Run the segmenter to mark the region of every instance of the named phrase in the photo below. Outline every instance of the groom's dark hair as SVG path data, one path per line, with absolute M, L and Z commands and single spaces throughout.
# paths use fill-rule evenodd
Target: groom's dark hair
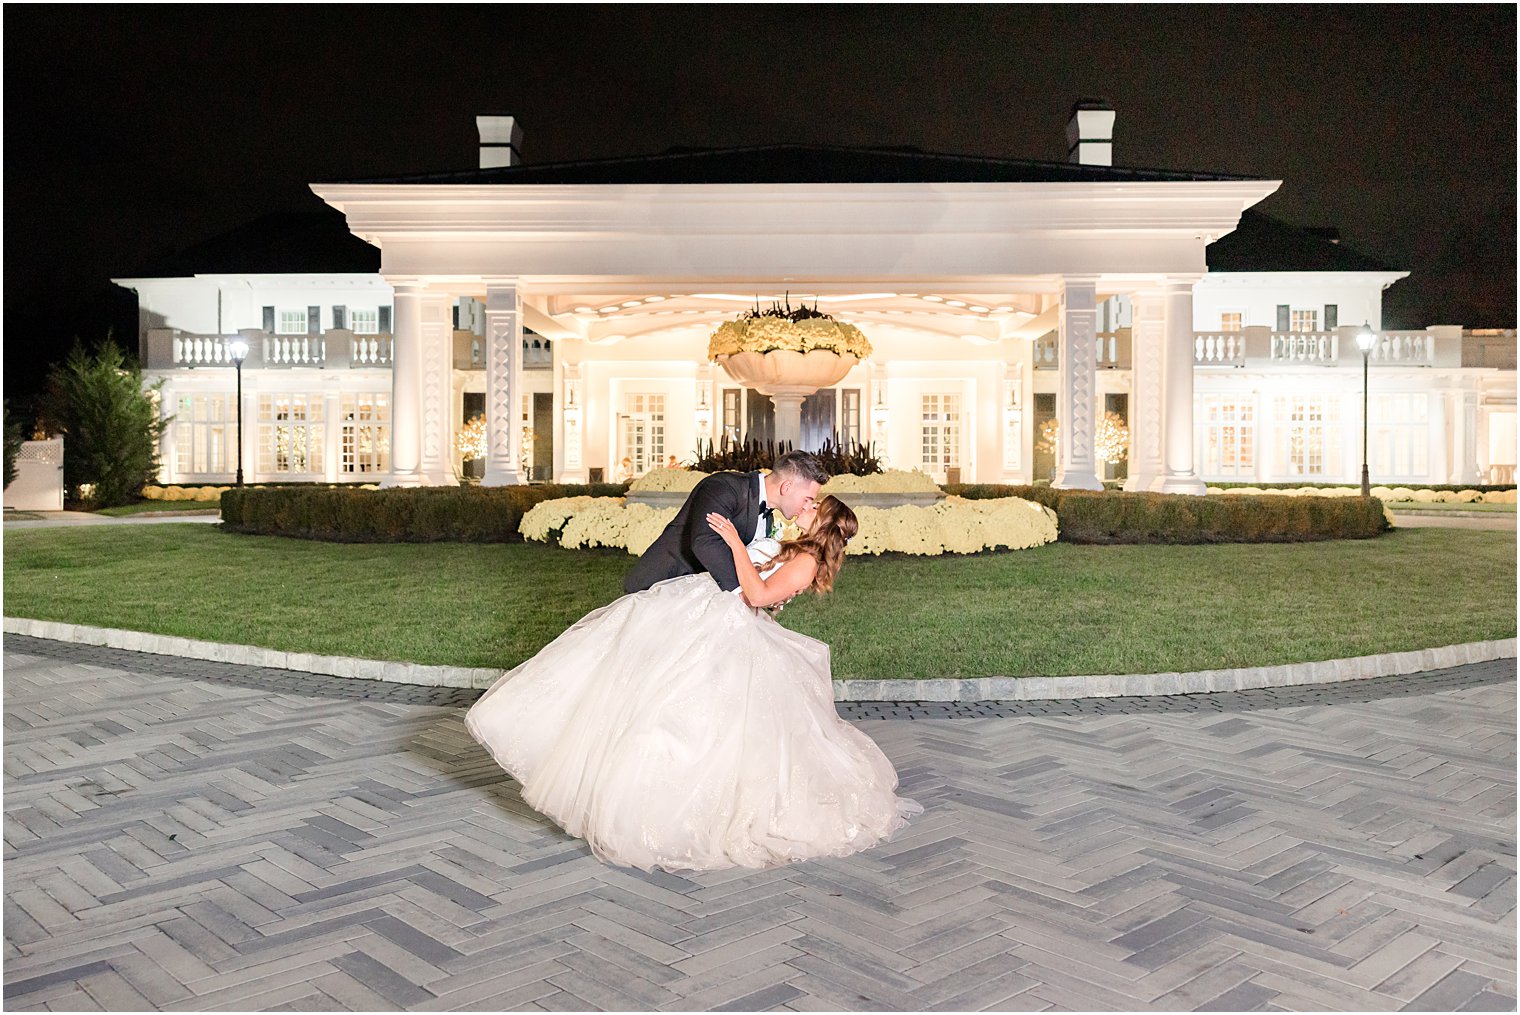
M 784 454 L 777 459 L 772 471 L 776 473 L 785 473 L 802 480 L 816 482 L 821 485 L 827 483 L 829 478 L 816 457 L 811 453 L 800 451 L 791 451 Z

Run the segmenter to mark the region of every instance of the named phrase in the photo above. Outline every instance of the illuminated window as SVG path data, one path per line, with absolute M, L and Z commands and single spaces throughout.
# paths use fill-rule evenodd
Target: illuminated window
M 1310 309 L 1293 309 L 1290 316 L 1290 331 L 1295 332 L 1316 332 L 1318 328 L 1318 311 Z
M 277 334 L 285 335 L 306 334 L 308 329 L 308 311 L 303 308 L 294 310 L 288 309 L 279 309 L 277 320 Z
M 265 474 L 291 474 L 310 475 L 323 473 L 323 453 L 324 431 L 321 394 L 261 394 L 259 398 L 258 426 L 259 434 L 259 470 Z
M 1221 319 L 1220 330 L 1224 332 L 1237 332 L 1243 329 L 1243 320 L 1244 316 L 1243 312 L 1237 311 L 1230 311 L 1221 313 Z
M 352 309 L 349 313 L 349 322 L 351 330 L 357 334 L 378 334 L 380 330 L 379 325 L 379 315 L 377 309 Z
M 1249 397 L 1210 395 L 1196 399 L 1195 428 L 1198 444 L 1197 454 L 1201 476 L 1211 479 L 1254 479 L 1256 432 L 1253 400 Z
M 947 468 L 959 466 L 961 428 L 960 395 L 951 393 L 922 395 L 921 436 L 921 470 L 932 475 L 944 475 Z
M 841 389 L 841 440 L 846 446 L 860 443 L 862 436 L 861 411 L 861 389 Z
M 343 474 L 363 474 L 387 472 L 389 468 L 390 429 L 388 407 L 389 393 L 361 393 L 342 396 L 340 470 Z
M 192 395 L 186 394 L 178 396 L 174 423 L 177 473 L 181 475 L 230 474 L 236 469 L 236 444 L 235 397 L 229 394 Z
M 1336 400 L 1315 396 L 1278 396 L 1274 402 L 1274 414 L 1277 426 L 1275 453 L 1276 474 L 1287 477 L 1338 476 L 1340 472 L 1340 430 L 1336 416 Z
M 1428 395 L 1423 393 L 1388 393 L 1371 395 L 1369 402 L 1368 465 L 1375 482 L 1391 479 L 1426 478 L 1429 467 Z
M 658 393 L 629 393 L 626 397 L 627 411 L 621 415 L 620 456 L 619 468 L 613 473 L 620 477 L 627 475 L 637 477 L 650 469 L 665 465 L 665 395 Z

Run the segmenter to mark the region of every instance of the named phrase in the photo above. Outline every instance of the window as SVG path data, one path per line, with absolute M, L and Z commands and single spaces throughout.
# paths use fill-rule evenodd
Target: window
M 323 396 L 319 394 L 264 394 L 259 396 L 258 428 L 259 432 L 259 470 L 265 474 L 315 474 L 323 472 L 323 453 L 324 431 L 322 410 Z
M 299 309 L 280 309 L 278 312 L 276 334 L 284 335 L 308 334 L 308 314 L 305 308 Z
M 1244 316 L 1243 312 L 1237 311 L 1230 311 L 1221 313 L 1221 319 L 1220 330 L 1224 332 L 1237 332 L 1243 329 L 1243 320 Z
M 340 471 L 346 475 L 389 472 L 389 443 L 390 433 L 388 407 L 389 393 L 362 393 L 342 395 Z
M 1310 476 L 1338 476 L 1340 472 L 1340 433 L 1333 400 L 1315 396 L 1280 396 L 1275 399 L 1274 414 L 1277 424 L 1277 438 L 1274 450 L 1276 474 L 1287 477 Z
M 723 389 L 721 393 L 722 401 L 722 436 L 732 441 L 740 440 L 742 428 L 742 410 L 741 391 L 737 389 Z
M 846 446 L 859 443 L 862 438 L 861 409 L 861 389 L 841 389 L 841 440 Z
M 185 394 L 178 397 L 175 422 L 176 469 L 179 475 L 232 473 L 236 468 L 236 447 L 235 396 L 226 394 L 194 395 Z
M 1298 333 L 1318 332 L 1318 311 L 1306 309 L 1293 309 L 1290 316 L 1290 331 Z
M 921 424 L 921 463 L 923 472 L 933 475 L 943 475 L 947 468 L 960 466 L 960 437 L 961 429 L 960 396 L 956 394 L 923 394 Z
M 1212 479 L 1250 479 L 1255 477 L 1255 454 L 1256 432 L 1254 416 L 1254 400 L 1247 396 L 1208 395 L 1198 397 L 1196 414 L 1197 454 L 1201 476 Z
M 360 309 L 354 308 L 349 313 L 350 328 L 356 334 L 376 334 L 380 333 L 379 322 L 379 314 L 377 309 Z
M 665 395 L 654 393 L 629 393 L 626 397 L 627 410 L 621 419 L 620 463 L 614 474 L 621 480 L 623 476 L 636 477 L 653 468 L 663 466 L 665 462 Z
M 1390 393 L 1370 396 L 1369 402 L 1368 465 L 1374 482 L 1398 478 L 1426 478 L 1428 471 L 1429 432 L 1428 427 L 1428 396 L 1423 393 Z

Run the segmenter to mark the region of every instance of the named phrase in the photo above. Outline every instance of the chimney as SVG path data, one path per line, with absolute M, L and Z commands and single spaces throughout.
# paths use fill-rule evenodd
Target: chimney
M 476 119 L 480 140 L 479 168 L 484 169 L 522 165 L 521 149 L 522 131 L 514 117 L 505 115 L 479 115 Z
M 1112 139 L 1115 116 L 1112 106 L 1106 99 L 1084 99 L 1074 104 L 1067 127 L 1068 162 L 1077 164 L 1111 166 L 1113 162 L 1112 155 Z

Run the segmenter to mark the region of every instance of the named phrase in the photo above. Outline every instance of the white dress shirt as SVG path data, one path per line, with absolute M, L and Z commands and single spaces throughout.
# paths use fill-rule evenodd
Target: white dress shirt
M 766 495 L 765 476 L 761 474 L 756 476 L 759 484 L 759 512 L 757 516 L 756 531 L 751 540 L 768 537 L 770 533 L 767 529 L 764 511 L 768 504 Z

